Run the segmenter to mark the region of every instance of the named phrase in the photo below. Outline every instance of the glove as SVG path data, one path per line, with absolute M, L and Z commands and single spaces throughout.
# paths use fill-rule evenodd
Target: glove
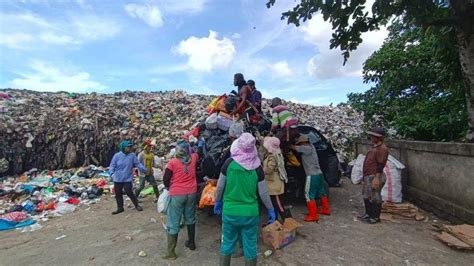
M 268 215 L 269 217 L 268 224 L 271 224 L 275 222 L 276 220 L 276 213 L 274 209 L 268 209 Z
M 223 202 L 221 201 L 216 201 L 214 207 L 214 214 L 219 215 L 223 214 L 222 213 L 222 210 Z

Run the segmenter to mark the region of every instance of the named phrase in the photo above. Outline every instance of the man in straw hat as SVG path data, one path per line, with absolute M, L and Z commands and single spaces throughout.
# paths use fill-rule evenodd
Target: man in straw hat
M 382 128 L 376 127 L 367 132 L 372 142 L 373 146 L 367 153 L 363 165 L 363 179 L 362 183 L 363 189 L 363 194 L 365 209 L 365 214 L 360 217 L 365 223 L 374 224 L 380 221 L 380 217 L 382 206 L 381 190 L 385 182 L 385 178 L 383 171 L 389 156 L 389 150 L 384 143 L 385 130 Z

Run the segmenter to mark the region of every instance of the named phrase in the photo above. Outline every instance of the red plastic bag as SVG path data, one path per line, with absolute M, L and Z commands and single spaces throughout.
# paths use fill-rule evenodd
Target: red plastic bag
M 70 204 L 77 205 L 80 203 L 80 200 L 76 198 L 69 198 L 66 202 Z

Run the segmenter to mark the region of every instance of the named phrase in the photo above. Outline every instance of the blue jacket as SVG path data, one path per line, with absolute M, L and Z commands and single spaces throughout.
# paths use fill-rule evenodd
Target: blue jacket
M 126 154 L 122 152 L 117 152 L 113 157 L 109 167 L 109 172 L 112 177 L 114 182 L 131 182 L 133 177 L 132 171 L 134 167 L 138 168 L 141 172 L 146 172 L 147 170 L 144 165 L 139 162 L 137 157 L 136 157 L 135 153 L 130 153 Z

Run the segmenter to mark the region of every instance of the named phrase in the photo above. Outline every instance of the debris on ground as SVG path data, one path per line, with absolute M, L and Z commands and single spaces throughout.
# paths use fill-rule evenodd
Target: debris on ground
M 48 170 L 40 172 L 35 168 L 28 171 L 19 176 L 4 178 L 0 185 L 0 218 L 3 230 L 18 228 L 28 226 L 32 228 L 26 228 L 21 232 L 29 232 L 39 230 L 42 226 L 34 223 L 39 222 L 45 222 L 53 218 L 69 214 L 75 211 L 78 206 L 83 205 L 88 205 L 96 203 L 103 194 L 110 192 L 108 184 L 110 178 L 108 173 L 105 168 L 92 165 L 75 169 L 51 171 Z
M 435 234 L 436 238 L 445 244 L 451 247 L 462 250 L 469 250 L 474 251 L 474 225 L 462 224 L 464 225 L 442 225 L 444 226 L 433 225 L 433 230 L 438 231 Z
M 138 256 L 142 257 L 146 257 L 147 255 L 148 254 L 144 251 L 140 251 L 138 254 Z
M 385 202 L 382 206 L 382 214 L 381 219 L 392 221 L 390 220 L 409 220 L 424 221 L 426 216 L 422 214 L 416 206 L 410 203 L 395 203 Z

